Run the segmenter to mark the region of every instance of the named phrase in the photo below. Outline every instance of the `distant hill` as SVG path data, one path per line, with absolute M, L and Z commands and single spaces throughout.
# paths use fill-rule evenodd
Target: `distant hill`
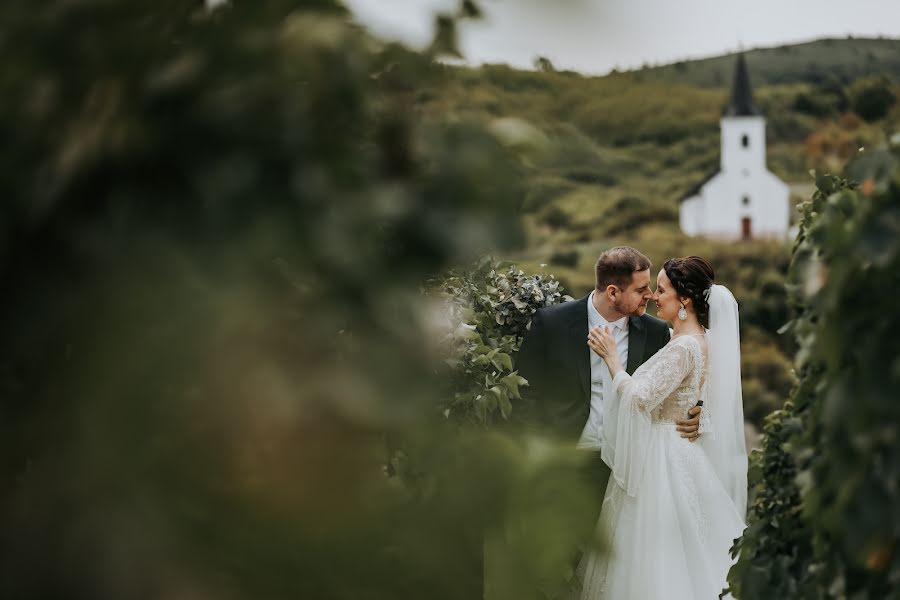
M 662 175 L 669 186 L 654 193 L 655 199 L 674 201 L 718 164 L 719 118 L 729 92 L 736 54 L 729 55 L 595 77 L 567 71 L 525 71 L 502 65 L 487 65 L 477 68 L 444 66 L 432 85 L 417 91 L 416 106 L 425 121 L 519 119 L 542 135 L 543 156 L 530 161 L 530 175 L 563 177 L 573 184 L 603 183 L 607 188 L 624 187 L 632 193 Z M 897 130 L 898 106 L 882 123 L 862 123 L 851 113 L 854 84 L 876 75 L 900 84 L 900 39 L 831 39 L 781 47 L 750 50 L 745 53 L 755 100 L 766 114 L 769 168 L 788 182 L 806 182 L 809 168 L 815 168 L 825 154 L 837 152 L 845 158 L 859 147 L 877 145 L 887 130 Z M 820 132 L 822 140 L 810 138 Z
M 774 85 L 796 83 L 821 83 L 825 78 L 832 77 L 845 85 L 858 78 L 871 75 L 883 75 L 900 82 L 900 39 L 868 39 L 846 38 L 842 39 L 824 39 L 806 43 L 748 50 L 745 54 L 753 85 Z M 735 53 L 712 58 L 679 62 L 663 66 L 646 68 L 630 72 L 645 80 L 659 81 L 705 87 L 720 87 L 729 85 L 733 70 Z

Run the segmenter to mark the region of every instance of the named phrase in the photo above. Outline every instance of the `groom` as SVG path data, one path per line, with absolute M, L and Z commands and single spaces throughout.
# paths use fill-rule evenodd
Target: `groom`
M 587 347 L 588 332 L 596 327 L 609 327 L 617 342 L 617 349 L 627 372 L 631 374 L 670 340 L 670 332 L 667 323 L 645 313 L 647 304 L 654 296 L 650 286 L 650 260 L 634 248 L 624 246 L 610 249 L 601 254 L 595 266 L 595 289 L 585 298 L 542 309 L 535 314 L 519 351 L 516 365 L 519 373 L 529 381 L 529 387 L 524 389 L 520 414 L 526 428 L 539 430 L 572 442 L 580 448 L 590 451 L 586 477 L 598 500 L 597 506 L 599 510 L 610 472 L 600 455 L 604 403 L 615 401 L 611 394 L 611 379 L 602 359 Z M 678 430 L 691 440 L 697 437 L 700 407 L 690 410 L 690 418 L 677 423 Z

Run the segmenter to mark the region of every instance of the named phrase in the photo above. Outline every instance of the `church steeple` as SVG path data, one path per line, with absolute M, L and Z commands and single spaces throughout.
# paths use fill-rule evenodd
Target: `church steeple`
M 734 74 L 733 83 L 730 101 L 723 111 L 723 116 L 729 117 L 752 116 L 758 116 L 763 114 L 754 103 L 746 65 L 743 53 L 738 53 Z

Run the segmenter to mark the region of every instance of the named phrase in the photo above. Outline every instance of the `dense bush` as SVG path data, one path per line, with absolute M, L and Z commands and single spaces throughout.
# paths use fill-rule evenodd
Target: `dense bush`
M 523 200 L 522 209 L 523 212 L 535 212 L 549 205 L 552 201 L 570 191 L 575 187 L 569 182 L 561 178 L 553 177 L 551 178 L 537 178 L 529 183 Z
M 851 88 L 851 104 L 854 112 L 867 121 L 877 121 L 886 115 L 897 100 L 890 81 L 883 77 L 872 77 L 856 81 Z
M 561 250 L 550 256 L 550 264 L 555 265 L 559 265 L 569 267 L 575 267 L 578 263 L 581 255 L 578 250 Z
M 802 113 L 821 118 L 842 114 L 850 108 L 849 99 L 843 85 L 836 77 L 831 76 L 812 86 L 810 90 L 798 92 L 793 103 L 794 110 Z
M 900 555 L 897 551 L 900 522 L 896 509 L 900 474 L 897 437 L 900 408 L 892 393 L 900 384 L 900 374 L 895 366 L 898 347 L 893 338 L 876 334 L 899 326 L 891 303 L 900 291 L 900 177 L 896 158 L 882 150 L 862 156 L 847 171 L 858 184 L 833 176 L 819 176 L 815 197 L 803 207 L 803 222 L 794 250 L 790 276 L 792 301 L 799 312 L 790 329 L 797 340 L 798 385 L 785 408 L 768 418 L 764 450 L 753 457 L 752 496 L 748 529 L 738 546 L 741 557 L 729 576 L 732 588 L 741 599 L 784 597 L 900 598 Z
M 432 286 L 443 299 L 449 316 L 448 331 L 445 341 L 449 354 L 446 362 L 451 368 L 452 392 L 447 396 L 453 400 L 443 409 L 446 417 L 486 425 L 508 419 L 515 408 L 513 401 L 520 399 L 519 387 L 528 384 L 513 368 L 513 356 L 517 353 L 532 317 L 538 309 L 570 300 L 553 276 L 527 275 L 518 267 L 484 258 L 472 270 L 465 272 L 452 272 L 443 279 L 433 282 Z
M 798 112 L 817 117 L 825 117 L 834 114 L 835 108 L 832 104 L 822 99 L 813 93 L 803 92 L 799 92 L 795 98 L 792 107 Z
M 666 222 L 677 220 L 677 207 L 668 203 L 654 202 L 641 198 L 624 196 L 612 203 L 599 218 L 603 223 L 607 233 L 611 235 L 621 235 L 633 229 L 649 223 Z
M 792 374 L 792 365 L 779 346 L 772 341 L 772 337 L 754 327 L 745 326 L 742 335 L 741 372 L 745 419 L 761 429 L 764 425 L 766 416 L 783 406 L 795 384 L 795 380 Z
M 541 222 L 553 228 L 561 228 L 570 225 L 571 221 L 571 216 L 566 211 L 555 205 L 553 205 L 543 212 L 543 214 L 539 217 Z

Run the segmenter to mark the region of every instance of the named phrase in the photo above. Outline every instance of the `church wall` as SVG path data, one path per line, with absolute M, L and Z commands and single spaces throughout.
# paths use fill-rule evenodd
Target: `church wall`
M 703 230 L 703 198 L 698 195 L 685 200 L 680 204 L 679 211 L 679 220 L 682 231 L 688 235 L 692 236 L 701 234 Z
M 731 173 L 724 173 L 710 181 L 702 190 L 705 208 L 705 226 L 702 233 L 714 237 L 737 239 L 742 238 L 742 218 L 750 217 L 753 237 L 770 236 L 780 237 L 787 234 L 789 214 L 789 188 L 770 172 L 765 171 L 748 177 Z M 744 202 L 745 196 L 749 202 Z
M 704 198 L 706 227 L 704 234 L 716 237 L 740 237 L 739 209 L 734 181 L 721 173 L 720 176 L 710 181 L 703 188 L 701 192 Z
M 784 237 L 788 236 L 790 215 L 790 206 L 789 202 L 790 194 L 789 187 L 771 172 L 766 171 L 760 182 L 759 198 L 752 216 L 755 228 L 759 235 L 766 235 Z

